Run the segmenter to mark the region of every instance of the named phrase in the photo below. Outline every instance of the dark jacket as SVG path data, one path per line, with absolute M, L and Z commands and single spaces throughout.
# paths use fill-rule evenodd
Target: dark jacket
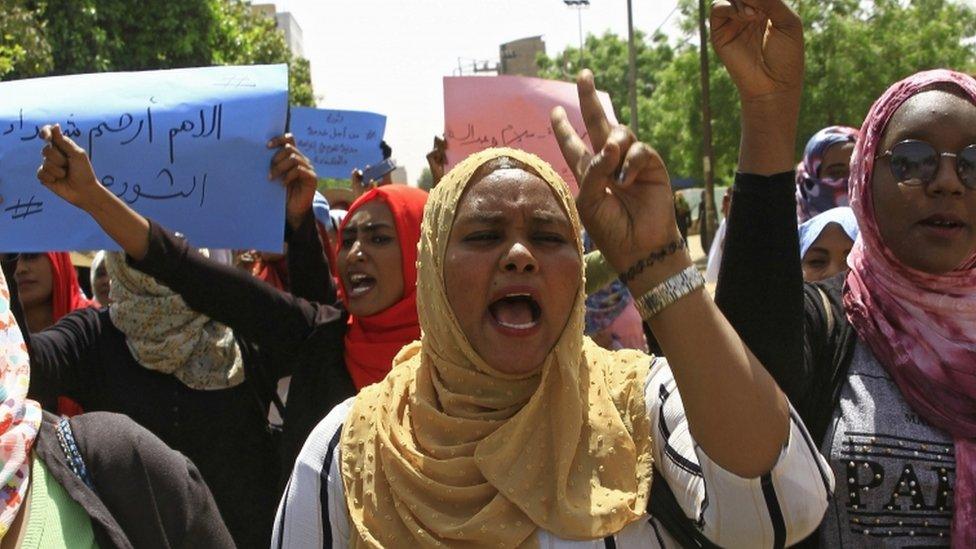
M 168 447 L 158 438 L 126 417 L 118 414 L 96 412 L 79 415 L 70 420 L 71 429 L 95 489 L 90 488 L 68 466 L 67 458 L 55 431 L 59 418 L 46 412 L 32 452 L 45 464 L 52 476 L 89 515 L 97 545 L 102 548 L 233 548 L 234 544 L 211 495 L 198 470 L 186 457 Z
M 276 377 L 292 375 L 287 404 L 283 413 L 284 427 L 280 444 L 281 478 L 286 480 L 308 434 L 333 407 L 357 393 L 345 366 L 343 349 L 347 315 L 335 302 L 335 286 L 310 212 L 301 228 L 287 235 L 292 294 L 281 292 L 240 269 L 210 261 L 156 223 L 151 222 L 148 253 L 142 261 L 129 261 L 136 268 L 152 276 L 182 296 L 191 308 L 229 326 L 238 337 L 254 343 L 264 351 L 276 357 L 275 363 L 287 363 L 276 372 Z M 326 305 L 303 299 L 299 295 L 315 300 L 331 300 Z

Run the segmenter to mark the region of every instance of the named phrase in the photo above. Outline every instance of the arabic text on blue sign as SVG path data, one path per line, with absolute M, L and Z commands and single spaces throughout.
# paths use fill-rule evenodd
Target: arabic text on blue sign
M 319 177 L 327 178 L 348 179 L 353 169 L 363 169 L 369 165 L 375 165 L 383 160 L 380 144 L 385 130 L 386 116 L 369 112 L 319 109 L 300 107 L 291 107 L 290 129 L 296 140 L 298 147 L 312 162 Z
M 63 250 L 118 249 L 87 215 L 54 195 L 35 178 L 45 143 L 38 132 L 45 124 L 60 123 L 63 133 L 88 151 L 100 183 L 133 208 L 170 229 L 184 233 L 195 247 L 281 249 L 284 218 L 284 188 L 267 177 L 273 152 L 265 147 L 269 139 L 284 132 L 287 109 L 287 67 L 283 65 L 230 66 L 139 72 L 74 75 L 0 83 L 0 250 L 5 252 Z

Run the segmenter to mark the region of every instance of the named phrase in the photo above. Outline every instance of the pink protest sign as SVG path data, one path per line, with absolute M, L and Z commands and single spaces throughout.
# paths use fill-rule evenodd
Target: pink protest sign
M 550 124 L 550 111 L 558 105 L 566 110 L 572 125 L 590 146 L 580 109 L 576 87 L 574 83 L 515 76 L 495 76 L 491 77 L 444 77 L 445 114 L 445 133 L 447 141 L 447 168 L 449 169 L 470 154 L 492 147 L 511 147 L 534 153 L 554 166 L 575 194 L 579 188 L 570 170 L 563 158 Z M 611 122 L 616 123 L 609 95 L 600 91 L 600 99 Z

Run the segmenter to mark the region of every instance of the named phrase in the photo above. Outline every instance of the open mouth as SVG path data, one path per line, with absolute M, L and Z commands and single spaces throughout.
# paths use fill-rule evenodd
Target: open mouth
M 363 296 L 375 288 L 376 284 L 376 279 L 363 273 L 353 273 L 349 275 L 349 296 L 354 298 Z
M 538 326 L 541 316 L 541 306 L 529 293 L 513 293 L 505 296 L 491 303 L 487 309 L 495 322 L 501 327 L 511 331 L 522 332 L 530 330 Z

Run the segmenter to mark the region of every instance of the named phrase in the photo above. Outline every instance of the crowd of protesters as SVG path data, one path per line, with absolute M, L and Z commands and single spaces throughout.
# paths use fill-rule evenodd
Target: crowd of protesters
M 491 147 L 448 168 L 441 138 L 428 158 L 436 184 L 431 192 L 352 176 L 355 199 L 338 210 L 317 192 L 316 170 L 288 133 L 268 142 L 270 177 L 286 188 L 284 253 L 198 249 L 181 234 L 139 214 L 101 185 L 85 151 L 56 125 L 46 126 L 38 183 L 91 217 L 122 251 L 97 253 L 90 269 L 92 299 L 85 296 L 68 252 L 6 254 L 0 279 L 0 535 L 3 547 L 586 547 L 976 546 L 976 79 L 947 69 L 924 71 L 892 84 L 865 115 L 860 129 L 832 125 L 811 136 L 798 163 L 795 155 L 804 66 L 802 22 L 783 0 L 722 0 L 711 6 L 711 43 L 739 91 L 742 127 L 738 169 L 711 252 L 706 280 L 687 251 L 687 203 L 677 212 L 665 162 L 648 142 L 607 118 L 588 70 L 576 81 L 589 147 L 560 108 L 552 110 L 553 134 L 579 188 L 577 196 L 549 163 L 521 150 Z

